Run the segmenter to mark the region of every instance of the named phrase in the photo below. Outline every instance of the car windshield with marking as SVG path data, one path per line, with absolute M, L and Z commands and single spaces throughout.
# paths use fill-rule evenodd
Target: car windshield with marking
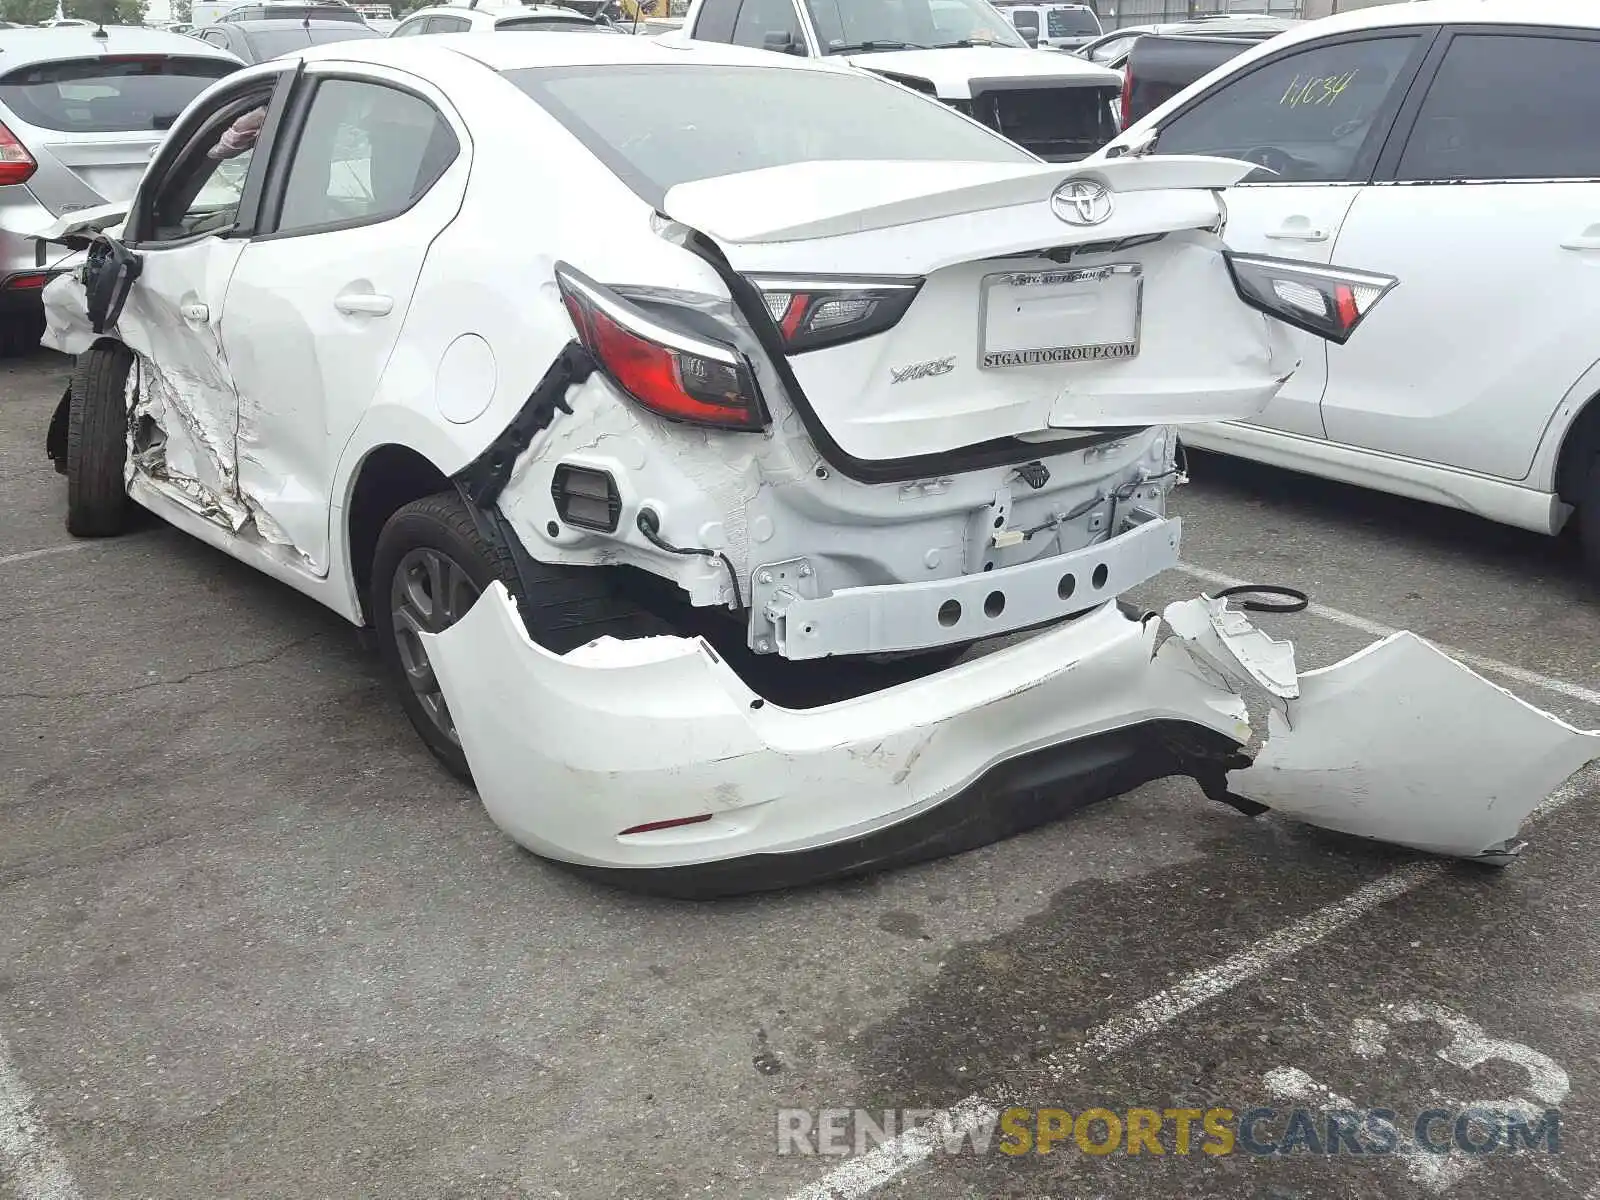
M 881 0 L 867 5 L 846 0 L 806 0 L 823 54 L 859 53 L 880 50 L 982 46 L 1028 47 L 1026 40 L 985 0 Z
M 809 161 L 975 161 L 1026 164 L 1038 161 L 1022 149 L 944 107 L 864 74 L 751 66 L 650 64 L 616 67 L 530 68 L 507 71 L 504 75 L 548 111 L 647 202 L 658 203 L 671 187 L 685 182 Z M 771 119 L 752 119 L 751 114 L 769 114 Z
M 168 128 L 195 97 L 217 79 L 239 68 L 236 62 L 214 58 L 175 57 L 166 55 L 109 56 L 38 63 L 0 76 L 0 101 L 22 121 L 44 129 L 83 133 L 147 131 Z

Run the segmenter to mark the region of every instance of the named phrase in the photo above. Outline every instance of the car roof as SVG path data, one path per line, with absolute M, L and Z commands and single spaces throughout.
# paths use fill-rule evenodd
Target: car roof
M 182 33 L 134 26 L 107 25 L 102 27 L 105 35 L 100 37 L 95 26 L 66 26 L 47 29 L 25 28 L 0 30 L 0 72 L 40 62 L 110 55 L 162 53 L 190 57 L 210 57 L 236 62 L 237 58 L 227 51 Z
M 1299 23 L 1272 44 L 1281 47 L 1306 39 L 1344 31 L 1355 31 L 1372 28 L 1440 24 L 1506 24 L 1561 27 L 1600 28 L 1600 9 L 1590 0 L 1410 0 L 1410 2 L 1353 10 L 1317 20 Z
M 780 70 L 802 70 L 857 74 L 859 70 L 847 64 L 782 55 L 755 48 L 711 43 L 674 44 L 647 37 L 587 37 L 529 32 L 503 38 L 469 33 L 451 33 L 418 38 L 379 38 L 329 43 L 294 53 L 307 61 L 329 60 L 383 64 L 425 72 L 428 62 L 439 62 L 441 54 L 468 57 L 497 72 L 529 68 L 574 66 L 685 65 L 751 65 Z
M 406 14 L 406 19 L 426 14 L 457 15 L 470 12 L 483 13 L 497 19 L 520 16 L 546 16 L 583 17 L 582 13 L 577 10 L 558 5 L 544 4 L 521 5 L 517 4 L 447 4 L 426 7 Z

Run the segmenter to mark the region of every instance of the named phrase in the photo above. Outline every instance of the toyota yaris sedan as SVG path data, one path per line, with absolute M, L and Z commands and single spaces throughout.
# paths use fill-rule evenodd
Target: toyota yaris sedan
M 1258 414 L 1295 368 L 1289 326 L 1342 342 L 1397 283 L 1386 275 L 1229 252 L 1222 195 L 1251 165 L 1198 157 L 1051 166 L 934 99 L 849 67 L 733 48 L 534 35 L 348 41 L 246 69 L 205 91 L 173 126 L 130 205 L 77 214 L 41 234 L 87 258 L 48 290 L 49 342 L 78 360 L 48 443 L 67 476 L 67 526 L 82 537 L 118 533 L 134 503 L 375 631 L 403 708 L 433 755 L 476 786 L 493 820 L 534 852 L 633 888 L 706 896 L 840 876 L 972 847 L 1157 777 L 1187 774 L 1213 799 L 1445 854 L 1506 862 L 1524 816 L 1600 746 L 1405 633 L 1309 674 L 1221 595 L 1141 613 L 1117 599 L 1179 560 L 1174 427 Z

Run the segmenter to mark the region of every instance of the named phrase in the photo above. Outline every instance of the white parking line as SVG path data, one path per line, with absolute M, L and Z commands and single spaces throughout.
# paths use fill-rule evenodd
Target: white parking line
M 9 1174 L 18 1200 L 79 1200 L 80 1194 L 59 1152 L 42 1124 L 34 1114 L 32 1099 L 11 1061 L 8 1046 L 0 1036 L 0 1168 L 0 1177 Z
M 1088 1030 L 1078 1045 L 1066 1053 L 1047 1056 L 1040 1065 L 1053 1079 L 1073 1074 L 1088 1064 L 1116 1055 L 1160 1032 L 1177 1019 L 1355 923 L 1362 916 L 1444 874 L 1452 865 L 1451 860 L 1431 859 L 1402 866 L 1244 948 L 1213 966 L 1192 972 L 1173 986 L 1136 1003 L 1130 1010 Z M 945 1135 L 994 1122 L 1015 1092 L 1002 1085 L 964 1100 L 866 1154 L 851 1159 L 816 1182 L 792 1194 L 787 1200 L 859 1200 L 932 1156 L 937 1147 L 955 1142 Z M 1593 788 L 1600 772 L 1586 767 L 1550 796 L 1534 813 L 1530 821 L 1550 814 Z
M 1429 638 L 1430 642 L 1446 654 L 1481 672 L 1492 673 L 1600 708 L 1600 692 L 1489 657 L 1449 646 Z M 1387 638 L 1399 630 L 1326 605 L 1311 603 L 1306 611 L 1321 618 L 1359 631 L 1377 638 Z M 1221 587 L 1247 586 L 1250 582 L 1186 563 L 1181 563 L 1172 569 L 1206 583 Z
M 0 556 L 0 566 L 22 561 L 79 550 L 95 544 L 94 542 L 85 540 L 52 547 Z

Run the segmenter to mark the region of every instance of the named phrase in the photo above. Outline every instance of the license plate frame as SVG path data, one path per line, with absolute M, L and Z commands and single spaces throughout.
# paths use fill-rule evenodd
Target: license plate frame
M 1136 262 L 1117 262 L 1085 267 L 1063 267 L 1046 270 L 996 272 L 983 277 L 980 284 L 977 366 L 984 370 L 1000 370 L 1024 367 L 1131 361 L 1139 355 L 1142 326 L 1143 265 Z M 1126 315 L 1130 329 L 1110 335 L 1095 333 L 1088 340 L 1064 344 L 991 347 L 991 318 L 996 306 L 995 293 L 1000 289 L 1055 288 L 1057 298 L 1063 298 L 1062 288 L 1078 288 L 1080 294 L 1090 295 L 1090 288 L 1105 284 L 1121 285 L 1124 295 L 1111 301 L 1122 307 L 1115 316 Z M 1044 299 L 1044 291 L 1032 293 Z M 1097 313 L 1103 324 L 1105 314 Z

